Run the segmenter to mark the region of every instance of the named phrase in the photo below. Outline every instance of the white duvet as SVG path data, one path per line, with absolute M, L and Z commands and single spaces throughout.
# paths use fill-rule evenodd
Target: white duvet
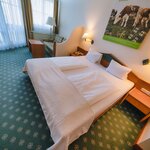
M 43 111 L 45 116 L 46 120 L 51 132 L 51 136 L 55 144 L 51 147 L 50 146 L 49 150 L 66 150 L 68 149 L 68 145 L 78 138 L 80 136 L 86 132 L 87 132 L 94 119 L 94 114 L 89 105 L 83 97 L 78 91 L 75 87 L 66 77 L 55 64 L 50 61 L 50 59 L 32 59 L 26 61 L 25 68 L 29 75 L 35 90 L 40 102 Z
M 112 94 L 113 94 L 119 90 L 118 87 L 111 83 L 104 75 L 104 74 L 99 71 L 92 71 L 94 72 L 89 72 L 78 74 L 76 74 L 68 76 L 68 79 L 75 85 L 78 90 L 84 97 L 88 102 L 90 105 L 91 106 L 96 103 L 108 96 Z
M 99 102 L 106 99 L 111 95 L 119 91 L 118 85 L 115 86 L 103 72 L 102 70 L 92 71 L 93 70 L 87 71 L 82 71 L 88 69 L 88 63 L 86 64 L 81 58 L 77 57 L 61 57 L 57 58 L 51 58 L 31 59 L 26 62 L 25 69 L 28 73 L 30 77 L 39 100 L 46 119 L 48 125 L 51 132 L 51 136 L 55 144 L 48 150 L 68 150 L 68 145 L 78 138 L 78 137 L 87 132 L 89 128 L 92 123 L 96 113 L 93 113 L 92 105 L 96 105 Z M 68 76 L 66 70 L 70 70 L 71 72 L 78 71 L 79 68 L 79 73 L 70 73 Z M 65 75 L 61 72 L 64 71 Z M 111 81 L 115 78 L 111 79 Z

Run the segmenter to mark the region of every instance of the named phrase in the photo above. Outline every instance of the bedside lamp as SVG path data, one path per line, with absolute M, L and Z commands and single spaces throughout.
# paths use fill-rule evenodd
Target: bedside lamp
M 47 24 L 53 27 L 54 26 L 56 26 L 55 18 L 51 17 L 48 17 L 46 24 Z M 51 31 L 51 28 L 50 29 Z
M 93 41 L 92 39 L 89 35 L 88 33 L 84 33 L 82 37 L 82 39 L 83 39 L 88 42 L 90 42 L 92 45 L 94 43 L 94 39 Z

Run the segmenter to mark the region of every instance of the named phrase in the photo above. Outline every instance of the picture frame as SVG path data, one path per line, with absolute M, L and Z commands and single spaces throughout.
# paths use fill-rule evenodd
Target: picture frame
M 136 49 L 138 49 L 143 41 L 147 33 L 149 32 L 150 28 L 150 8 L 143 7 L 139 4 L 138 3 L 134 3 L 119 1 L 112 10 L 106 29 L 104 34 L 103 39 L 109 41 L 126 46 Z

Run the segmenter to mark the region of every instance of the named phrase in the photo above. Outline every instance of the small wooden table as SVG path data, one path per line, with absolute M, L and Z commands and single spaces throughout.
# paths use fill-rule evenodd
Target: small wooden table
M 140 120 L 140 122 L 141 122 L 149 118 L 150 116 L 150 96 L 147 95 L 141 91 L 136 88 L 133 88 L 124 98 L 124 100 L 126 100 L 142 112 L 146 115 L 145 117 Z
M 29 49 L 32 54 L 32 57 L 35 58 L 40 58 L 44 57 L 45 53 L 44 44 L 40 41 L 38 40 L 30 39 L 28 40 L 29 44 Z
M 89 52 L 79 47 L 76 48 L 78 49 L 74 52 L 69 55 L 72 56 L 83 56 L 87 54 Z

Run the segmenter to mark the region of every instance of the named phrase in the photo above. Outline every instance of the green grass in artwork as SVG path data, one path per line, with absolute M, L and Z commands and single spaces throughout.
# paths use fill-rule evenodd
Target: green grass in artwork
M 112 36 L 106 35 L 105 36 L 104 34 L 103 39 L 109 41 L 123 45 L 136 49 L 138 49 L 140 47 L 140 43 L 135 42 L 123 39 Z

